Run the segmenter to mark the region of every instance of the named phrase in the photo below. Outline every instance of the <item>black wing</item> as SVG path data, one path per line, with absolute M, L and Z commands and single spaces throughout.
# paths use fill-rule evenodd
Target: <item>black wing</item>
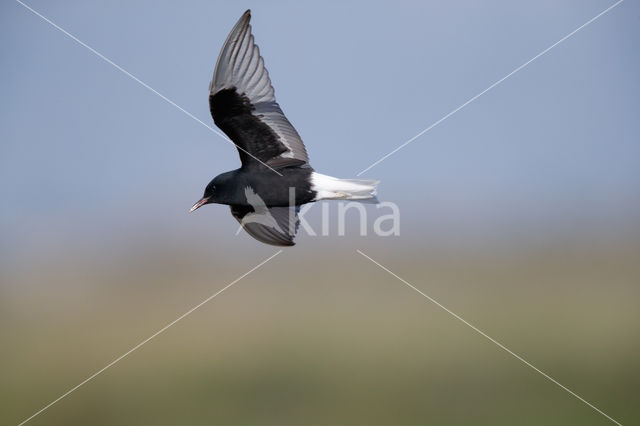
M 265 163 L 271 167 L 279 167 L 291 165 L 302 165 L 309 162 L 308 156 L 302 140 L 295 129 L 287 119 L 275 100 L 274 90 L 258 48 L 251 33 L 250 12 L 248 9 L 236 24 L 227 38 L 219 55 L 211 83 L 209 100 L 210 108 L 215 124 L 231 138 L 238 148 L 243 167 L 252 167 Z
M 261 242 L 272 245 L 279 246 L 292 246 L 296 244 L 293 241 L 299 226 L 298 212 L 300 207 L 280 207 L 273 207 L 261 209 L 255 209 L 250 206 L 230 205 L 232 215 L 236 218 L 246 232 L 254 238 Z

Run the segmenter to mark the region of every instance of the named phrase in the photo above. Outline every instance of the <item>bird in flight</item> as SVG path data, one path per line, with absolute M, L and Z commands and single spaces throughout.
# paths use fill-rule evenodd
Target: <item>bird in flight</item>
M 207 204 L 213 203 L 229 205 L 233 216 L 239 221 L 245 231 L 260 242 L 278 246 L 292 246 L 299 223 L 298 213 L 301 205 L 324 199 L 353 200 L 376 202 L 376 180 L 340 179 L 315 172 L 309 163 L 309 159 L 302 140 L 277 103 L 269 76 L 251 31 L 250 10 L 247 10 L 232 29 L 221 49 L 210 85 L 209 103 L 214 122 L 231 140 L 237 147 L 241 162 L 241 168 L 218 175 L 206 186 L 203 197 L 192 206 L 191 212 Z

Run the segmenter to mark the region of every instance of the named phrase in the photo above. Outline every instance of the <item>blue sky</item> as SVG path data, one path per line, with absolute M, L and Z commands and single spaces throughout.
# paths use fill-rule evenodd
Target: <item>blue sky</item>
M 221 44 L 245 8 L 253 9 L 253 30 L 271 76 L 278 101 L 307 144 L 313 167 L 322 173 L 349 178 L 614 3 L 609 1 L 516 2 L 500 1 L 395 2 L 384 5 L 367 2 L 330 3 L 193 1 L 188 3 L 139 1 L 103 2 L 48 2 L 33 0 L 28 4 L 208 124 L 213 124 L 208 111 L 207 88 Z M 555 228 L 578 223 L 608 231 L 619 224 L 637 229 L 640 206 L 640 64 L 637 46 L 640 39 L 640 5 L 628 0 L 364 175 L 382 180 L 379 198 L 400 204 L 405 225 L 417 230 L 431 227 L 453 233 L 487 230 Z M 236 149 L 15 2 L 1 4 L 2 99 L 0 119 L 0 227 L 5 247 L 45 235 L 52 239 L 70 235 L 104 236 L 146 227 L 180 237 L 209 225 L 212 237 L 230 238 L 237 227 L 225 207 L 216 206 L 190 216 L 185 213 L 213 176 L 239 166 Z

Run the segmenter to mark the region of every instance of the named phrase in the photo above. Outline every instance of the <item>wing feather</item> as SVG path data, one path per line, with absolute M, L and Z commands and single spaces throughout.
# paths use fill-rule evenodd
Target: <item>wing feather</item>
M 260 162 L 279 167 L 308 164 L 308 155 L 301 138 L 284 114 L 276 101 L 273 87 L 259 50 L 251 33 L 250 11 L 246 11 L 232 29 L 223 46 L 217 61 L 210 87 L 210 105 L 212 115 L 217 126 L 227 134 L 238 147 L 243 167 L 259 166 Z
M 298 215 L 299 207 L 294 208 L 292 207 L 271 207 L 257 210 L 253 207 L 247 206 L 232 205 L 230 208 L 233 216 L 247 233 L 257 240 L 267 244 L 279 246 L 292 246 L 296 244 L 293 241 L 299 226 L 299 220 Z

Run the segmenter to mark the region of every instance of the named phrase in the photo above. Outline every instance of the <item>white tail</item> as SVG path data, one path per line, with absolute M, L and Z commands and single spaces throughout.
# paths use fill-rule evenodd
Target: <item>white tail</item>
M 311 189 L 316 192 L 316 196 L 314 200 L 329 199 L 358 200 L 364 202 L 370 202 L 377 203 L 376 192 L 376 187 L 379 181 L 373 180 L 351 179 L 341 179 L 313 172 L 310 179 Z

